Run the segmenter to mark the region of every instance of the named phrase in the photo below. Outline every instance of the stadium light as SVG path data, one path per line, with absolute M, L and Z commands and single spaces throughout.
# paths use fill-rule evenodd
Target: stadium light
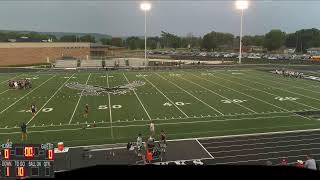
M 147 17 L 147 10 L 148 12 L 151 8 L 151 4 L 147 2 L 143 2 L 143 4 L 142 2 L 140 6 L 141 10 L 143 10 L 145 13 L 145 34 L 144 32 L 145 38 L 145 63 L 147 60 L 147 51 L 146 53 L 147 49 L 147 25 L 146 21 Z
M 242 52 L 242 34 L 243 18 L 243 11 L 248 8 L 249 4 L 249 2 L 245 0 L 237 0 L 235 3 L 237 9 L 241 10 L 241 18 L 240 33 L 240 43 L 239 47 L 240 45 L 239 50 L 239 64 L 241 64 Z

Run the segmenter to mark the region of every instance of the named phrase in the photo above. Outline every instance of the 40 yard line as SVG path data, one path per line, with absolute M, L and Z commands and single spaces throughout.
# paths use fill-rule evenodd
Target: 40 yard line
M 69 123 L 70 125 L 72 121 L 75 113 L 79 104 L 80 101 L 83 95 L 83 93 L 85 89 L 83 90 L 82 90 L 81 94 L 76 105 L 72 115 L 69 121 Z M 87 85 L 89 80 L 91 76 L 91 73 L 90 73 L 86 82 L 86 86 Z

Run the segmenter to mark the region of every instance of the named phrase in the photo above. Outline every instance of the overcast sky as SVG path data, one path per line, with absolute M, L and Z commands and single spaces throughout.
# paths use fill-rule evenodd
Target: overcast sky
M 70 32 L 90 32 L 105 33 L 114 36 L 120 36 L 143 35 L 144 31 L 144 13 L 140 10 L 139 5 L 140 1 L 112 1 L 108 0 L 94 1 L 63 1 L 0 1 L 0 29 L 21 30 L 49 31 Z M 147 21 L 149 35 L 159 35 L 162 30 L 180 35 L 185 35 L 190 32 L 197 36 L 202 35 L 211 31 L 229 32 L 238 35 L 240 26 L 240 11 L 235 9 L 233 1 L 200 1 L 196 0 L 192 1 L 163 1 L 152 1 L 152 8 L 148 15 Z M 249 9 L 244 12 L 244 34 L 263 34 L 273 28 L 277 28 L 289 32 L 294 32 L 299 29 L 316 27 L 320 29 L 320 1 L 297 1 L 259 0 L 253 1 L 251 0 Z

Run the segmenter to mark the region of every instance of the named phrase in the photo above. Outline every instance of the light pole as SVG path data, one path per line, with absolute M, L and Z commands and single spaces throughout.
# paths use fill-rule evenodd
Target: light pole
M 239 47 L 240 45 L 239 50 L 239 64 L 241 64 L 242 52 L 242 37 L 243 21 L 243 11 L 248 8 L 248 3 L 249 5 L 248 1 L 244 0 L 237 0 L 235 4 L 236 4 L 236 8 L 240 10 L 241 10 L 241 18 L 240 33 L 240 42 Z
M 145 63 L 147 60 L 147 21 L 146 23 L 147 17 L 147 10 L 148 12 L 151 8 L 151 4 L 147 2 L 143 2 L 142 4 L 141 2 L 140 8 L 144 11 L 145 15 L 145 30 L 144 34 L 145 36 L 145 53 L 144 51 L 145 55 Z

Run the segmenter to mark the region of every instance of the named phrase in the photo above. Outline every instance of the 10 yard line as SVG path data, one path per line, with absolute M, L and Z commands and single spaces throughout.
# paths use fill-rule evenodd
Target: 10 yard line
M 81 94 L 76 105 L 72 115 L 69 121 L 69 123 L 70 125 L 73 118 L 78 106 L 81 99 L 83 95 L 83 93 L 85 89 L 83 90 L 82 90 Z M 91 74 L 92 73 L 90 73 L 86 82 L 86 86 L 90 78 Z
M 108 95 L 108 99 L 109 111 L 110 123 L 111 133 L 112 141 L 114 138 L 112 124 L 112 112 L 111 108 L 112 110 L 111 103 L 111 97 L 109 92 L 107 93 Z M 109 75 L 107 73 L 107 87 L 109 88 L 110 87 L 109 84 L 109 80 L 108 79 Z
M 59 88 L 59 89 L 56 90 L 56 91 L 47 101 L 37 112 L 33 117 L 32 115 L 32 117 L 27 123 L 27 125 L 37 116 L 40 111 L 41 113 L 41 111 L 50 101 L 64 86 L 74 75 L 75 73 L 65 81 Z
M 136 93 L 134 89 L 133 90 L 133 91 L 135 95 L 140 103 L 142 107 L 146 113 L 150 121 L 151 120 L 152 120 L 149 114 L 141 101 L 139 97 Z M 129 83 L 130 83 L 128 79 L 127 78 L 123 72 L 123 75 L 127 81 Z
M 0 114 L 1 114 L 7 110 L 21 100 L 27 96 L 40 87 L 53 78 L 57 76 L 55 75 L 45 81 L 41 84 L 35 88 L 33 89 L 29 92 L 16 101 L 6 108 L 0 112 Z

